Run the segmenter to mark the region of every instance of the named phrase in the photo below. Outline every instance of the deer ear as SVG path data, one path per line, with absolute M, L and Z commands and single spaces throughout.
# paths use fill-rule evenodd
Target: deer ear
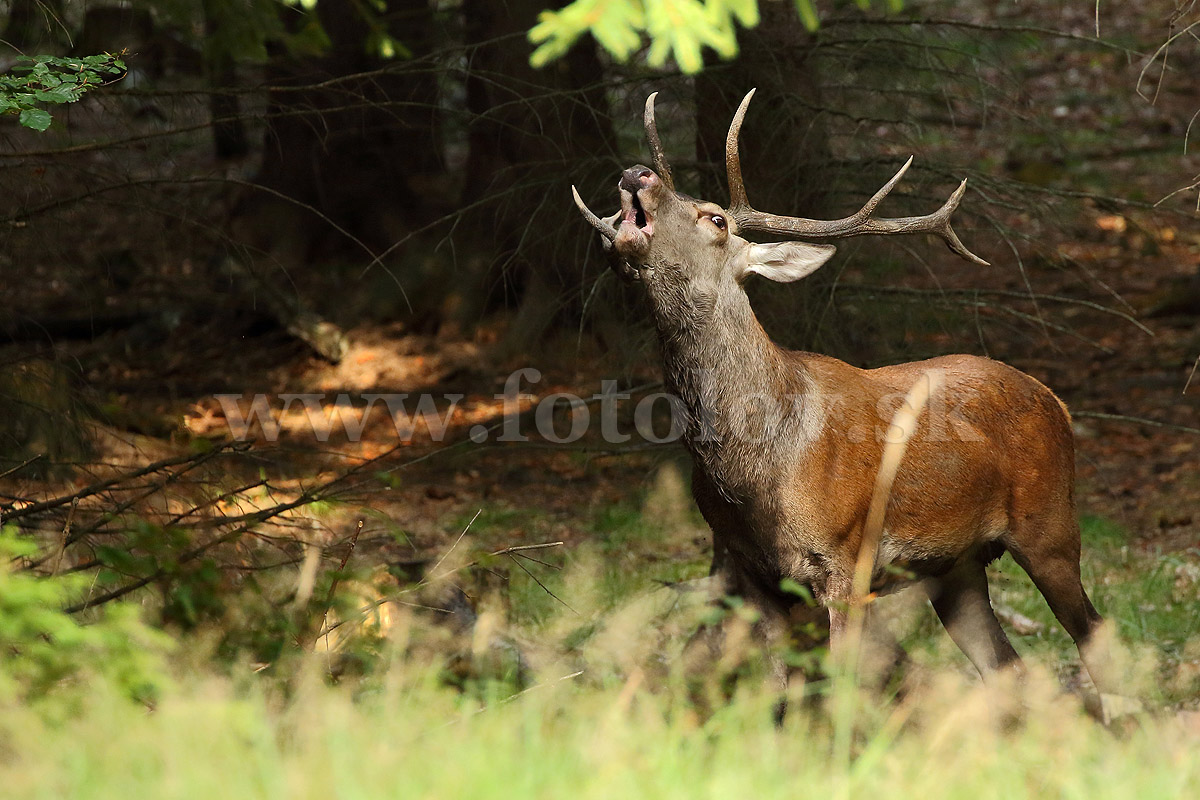
M 792 282 L 805 277 L 820 268 L 836 251 L 835 246 L 800 242 L 780 242 L 764 244 L 752 244 L 745 248 L 739 258 L 738 281 L 744 281 L 752 272 L 777 282 Z

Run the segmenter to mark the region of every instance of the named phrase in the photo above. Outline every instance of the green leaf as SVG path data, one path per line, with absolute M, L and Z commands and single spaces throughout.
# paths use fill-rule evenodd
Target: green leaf
M 78 100 L 78 91 L 71 87 L 66 87 L 60 86 L 49 90 L 39 90 L 34 92 L 34 97 L 37 101 L 59 104 L 71 103 Z
M 21 111 L 19 118 L 20 124 L 28 128 L 42 132 L 48 129 L 51 123 L 52 119 L 50 114 L 42 109 L 34 108 L 26 108 Z
M 675 59 L 684 73 L 695 74 L 703 68 L 703 61 L 700 44 L 696 39 L 685 35 L 681 32 L 676 41 L 675 50 Z
M 727 7 L 731 11 L 741 26 L 747 28 L 753 28 L 759 23 L 760 19 L 757 0 L 727 0 Z
M 818 16 L 811 0 L 795 0 L 796 9 L 803 25 L 810 33 L 816 31 L 820 25 Z
M 801 598 L 808 606 L 815 606 L 816 602 L 810 588 L 797 582 L 791 578 L 784 578 L 780 583 L 780 591 Z

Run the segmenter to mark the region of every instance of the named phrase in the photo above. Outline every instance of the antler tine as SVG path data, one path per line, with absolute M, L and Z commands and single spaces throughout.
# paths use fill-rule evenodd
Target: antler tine
M 965 247 L 951 226 L 950 219 L 953 212 L 957 207 L 966 190 L 967 181 L 965 178 L 939 211 L 931 215 L 940 219 L 941 223 L 937 229 L 932 231 L 944 240 L 949 249 L 968 261 L 984 266 L 990 266 L 989 262 L 977 256 Z
M 940 209 L 930 215 L 877 219 L 870 217 L 878 205 L 901 180 L 913 162 L 913 156 L 854 214 L 837 220 L 819 220 L 770 214 L 754 210 L 745 200 L 745 192 L 741 185 L 740 166 L 737 162 L 735 126 L 740 127 L 740 116 L 744 110 L 745 100 L 727 141 L 727 158 L 733 202 L 729 210 L 742 231 L 752 230 L 814 238 L 842 238 L 867 234 L 894 235 L 926 232 L 939 236 L 951 250 L 968 261 L 985 266 L 990 264 L 966 248 L 951 227 L 950 218 L 958 206 L 965 191 L 967 180 L 963 181 Z
M 908 159 L 889 181 L 882 186 L 867 202 L 857 214 L 853 215 L 854 218 L 868 219 L 875 208 L 890 192 L 902 179 L 914 160 L 914 156 L 910 155 Z
M 730 210 L 750 209 L 744 185 L 741 169 L 738 141 L 740 130 L 750 102 L 755 93 L 756 89 L 751 89 L 742 100 L 732 120 L 726 139 L 726 154 L 727 174 L 730 196 Z
M 883 235 L 928 232 L 941 237 L 950 250 L 969 261 L 985 266 L 991 265 L 967 249 L 953 230 L 950 221 L 965 192 L 967 180 L 963 180 L 943 205 L 935 212 L 923 216 L 876 220 L 869 218 L 875 207 L 899 181 L 913 160 L 912 156 L 888 183 L 878 191 L 858 213 L 849 219 L 858 219 L 864 230 L 843 234 L 871 233 Z
M 650 94 L 646 101 L 644 115 L 644 125 L 648 142 L 650 147 L 654 168 L 659 177 L 669 190 L 674 191 L 673 179 L 658 135 L 655 118 L 655 100 L 657 92 Z
M 617 231 L 609 221 L 600 218 L 588 208 L 580 196 L 574 185 L 571 188 L 575 203 L 587 221 L 603 236 L 611 243 L 617 238 Z

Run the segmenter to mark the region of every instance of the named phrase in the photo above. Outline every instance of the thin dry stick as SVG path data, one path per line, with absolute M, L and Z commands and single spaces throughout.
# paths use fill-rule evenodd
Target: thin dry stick
M 1186 394 L 1197 371 L 1197 368 L 1200 367 L 1200 356 L 1198 356 L 1189 375 L 1181 394 Z
M 68 546 L 104 528 L 111 520 L 116 519 L 126 511 L 152 496 L 164 492 L 167 487 L 182 479 L 186 474 L 198 468 L 218 454 L 220 450 L 214 449 L 187 463 L 178 471 L 169 472 L 160 482 L 152 482 L 142 494 L 136 495 L 107 510 L 92 524 L 73 532 L 66 542 Z M 72 510 L 77 504 L 79 499 L 72 499 Z
M 23 462 L 1 473 L 0 474 L 0 480 L 19 471 L 30 464 L 44 457 L 44 454 L 38 454 Z
M 885 443 L 864 528 L 854 575 L 847 634 L 848 650 L 855 657 L 848 663 L 853 667 L 860 641 L 863 613 L 870 590 L 871 579 L 883 530 L 887 505 L 893 485 L 909 442 L 916 429 L 918 418 L 933 393 L 941 387 L 944 378 L 938 373 L 930 371 L 917 380 L 910 388 L 903 403 L 893 416 L 888 434 L 894 431 L 899 435 L 890 436 Z
M 980 298 L 996 298 L 1028 301 L 1035 304 L 1040 301 L 1057 303 L 1085 308 L 1117 317 L 1134 326 L 1147 335 L 1155 335 L 1151 329 L 1131 315 L 1116 309 L 1091 301 L 1059 295 L 1005 290 L 951 289 L 938 289 L 934 290 L 842 283 L 837 286 L 837 292 L 865 294 L 910 296 L 922 301 L 942 301 L 948 304 L 973 305 L 977 307 L 996 307 L 980 301 Z
M 51 577 L 58 576 L 61 566 L 63 557 L 71 539 L 71 529 L 73 522 L 75 513 L 78 507 L 78 500 L 72 502 L 68 514 L 63 530 L 61 540 L 54 559 L 54 564 L 51 571 Z
M 352 536 L 349 548 L 343 557 L 331 585 L 323 615 L 321 628 L 325 630 L 326 644 L 326 653 L 330 651 L 328 639 L 329 631 L 327 624 L 329 610 L 334 600 L 337 587 L 340 581 L 342 571 L 344 570 L 355 548 L 364 526 L 364 521 L 361 517 L 357 522 L 356 528 Z M 314 649 L 316 642 L 320 640 L 320 635 L 314 642 Z
M 192 454 L 160 460 L 137 470 L 94 483 L 73 493 L 8 511 L 3 514 L 3 521 L 11 521 L 43 511 L 59 507 L 92 496 L 120 483 L 133 480 L 151 473 L 182 464 L 204 461 L 226 450 L 241 452 L 248 450 L 252 443 L 225 443 L 216 446 L 214 450 L 201 454 Z
M 1194 434 L 1200 434 L 1200 428 L 1163 422 L 1151 419 L 1103 412 L 1083 411 L 1071 411 L 1072 418 L 1088 418 L 1143 425 Z
M 541 588 L 550 596 L 556 600 L 577 616 L 583 616 L 571 606 L 559 597 L 544 584 L 526 567 L 515 557 L 515 554 L 507 554 L 514 564 L 515 564 L 522 570 Z
M 435 564 L 430 573 L 434 572 L 449 556 L 461 541 L 475 521 L 482 512 L 482 508 L 479 508 L 452 545 Z M 421 582 L 423 584 L 436 579 L 442 576 L 437 576 Z M 451 573 L 457 570 L 450 570 Z
M 176 563 L 185 563 L 200 557 L 215 547 L 235 540 L 263 522 L 280 516 L 293 509 L 333 494 L 335 489 L 346 491 L 357 487 L 351 480 L 385 459 L 403 447 L 403 443 L 398 443 L 379 455 L 365 460 L 332 479 L 306 490 L 297 498 L 260 511 L 214 521 L 214 525 L 238 525 L 234 529 L 182 554 Z M 134 472 L 96 483 L 74 493 L 12 511 L 5 516 L 6 520 L 57 507 L 98 493 L 125 480 L 131 480 L 164 468 L 196 460 L 198 456 L 193 455 L 156 462 Z M 150 574 L 95 598 L 89 593 L 85 600 L 63 609 L 68 613 L 75 613 L 117 599 L 141 588 L 164 575 L 163 567 Z M 470 441 L 465 440 L 454 445 L 443 447 L 412 459 L 391 469 L 396 470 L 418 463 Z M 217 449 L 243 453 L 252 446 L 252 442 L 219 444 Z M 89 568 L 100 565 L 97 560 L 85 566 Z M 502 421 L 491 427 L 499 428 Z
M 263 478 L 237 488 L 230 490 L 193 506 L 189 510 L 175 514 L 163 527 L 171 527 L 205 509 L 219 504 L 231 498 L 265 485 L 269 484 L 269 479 Z
M 561 566 L 543 560 L 523 553 L 516 553 L 515 556 L 538 564 L 554 570 L 562 570 Z
M 184 564 L 202 556 L 213 548 L 233 541 L 250 532 L 252 528 L 268 519 L 279 516 L 292 509 L 313 502 L 316 498 L 313 494 L 307 493 L 296 500 L 281 504 L 251 516 L 247 523 L 181 554 L 175 563 Z M 151 573 L 130 583 L 112 590 L 94 599 L 89 595 L 85 601 L 66 607 L 64 611 L 71 614 L 112 601 L 139 589 L 156 580 L 164 574 L 166 568 L 160 567 Z M 328 488 L 345 476 L 322 486 Z
M 473 710 L 471 716 L 481 714 L 493 708 L 511 703 L 534 691 L 556 685 L 583 675 L 585 671 L 581 669 L 547 682 L 535 684 L 508 696 L 494 703 L 482 706 Z M 439 730 L 461 722 L 467 717 L 456 717 L 439 726 L 434 730 Z
M 843 650 L 838 656 L 841 666 L 836 714 L 838 719 L 835 729 L 835 762 L 845 768 L 849 767 L 855 703 L 850 691 L 855 683 L 866 605 L 869 600 L 870 582 L 884 525 L 887 503 L 909 441 L 915 431 L 918 418 L 930 397 L 942 384 L 942 375 L 931 371 L 926 373 L 911 386 L 902 405 L 893 416 L 888 438 L 884 446 L 864 527 L 853 579 Z M 891 435 L 892 431 L 898 431 L 899 435 Z
M 1188 33 L 1200 24 L 1199 20 L 1178 31 L 1169 33 L 1168 37 L 1148 59 L 1140 72 L 1135 85 L 1135 90 L 1139 96 L 1152 102 L 1156 101 L 1167 71 L 1167 54 L 1172 43 L 1178 38 Z M 1147 97 L 1142 91 L 1141 85 L 1152 65 L 1157 61 L 1160 53 L 1163 57 L 1163 63 L 1153 99 Z M 1174 28 L 1174 20 L 1169 27 Z

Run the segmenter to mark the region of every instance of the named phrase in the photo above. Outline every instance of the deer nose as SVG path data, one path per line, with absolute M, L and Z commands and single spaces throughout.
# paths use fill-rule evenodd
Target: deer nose
M 641 189 L 650 187 L 661 181 L 659 177 L 650 169 L 642 165 L 634 165 L 623 172 L 619 183 L 619 188 L 635 193 Z

